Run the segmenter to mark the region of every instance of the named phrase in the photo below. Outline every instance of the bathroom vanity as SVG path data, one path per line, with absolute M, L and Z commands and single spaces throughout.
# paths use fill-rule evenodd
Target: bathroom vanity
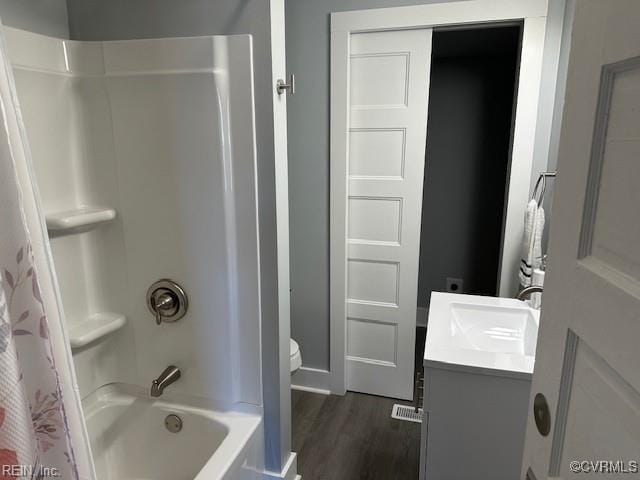
M 512 480 L 519 477 L 524 440 L 531 380 L 534 365 L 539 317 L 539 313 L 520 300 L 433 292 L 431 299 L 424 358 L 424 417 L 422 425 L 420 480 L 462 480 L 471 478 L 501 480 Z

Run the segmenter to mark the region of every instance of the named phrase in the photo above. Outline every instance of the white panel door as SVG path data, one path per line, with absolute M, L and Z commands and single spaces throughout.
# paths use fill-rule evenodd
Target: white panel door
M 576 3 L 560 143 L 558 179 L 550 234 L 549 267 L 544 296 L 523 465 L 522 477 L 533 479 L 562 478 L 587 478 L 638 478 L 638 474 L 610 473 L 634 470 L 640 458 L 640 224 L 638 213 L 640 202 L 640 3 L 636 0 L 582 0 Z M 549 407 L 551 421 L 548 435 L 537 430 L 534 414 L 542 419 L 544 399 Z
M 350 39 L 349 78 L 349 128 L 347 208 L 347 263 L 346 376 L 348 390 L 411 400 L 413 391 L 415 327 L 423 180 L 425 153 L 429 75 L 431 56 L 431 29 L 411 30 L 353 34 Z

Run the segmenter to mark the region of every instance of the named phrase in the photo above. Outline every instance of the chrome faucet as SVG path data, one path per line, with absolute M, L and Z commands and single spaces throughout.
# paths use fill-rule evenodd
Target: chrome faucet
M 174 365 L 169 366 L 161 373 L 159 377 L 153 380 L 150 391 L 150 395 L 153 397 L 159 397 L 163 392 L 166 387 L 176 381 L 181 377 L 181 373 L 179 369 Z
M 515 298 L 519 300 L 523 300 L 528 296 L 534 293 L 543 292 L 543 287 L 541 286 L 532 285 L 524 288 L 517 294 Z

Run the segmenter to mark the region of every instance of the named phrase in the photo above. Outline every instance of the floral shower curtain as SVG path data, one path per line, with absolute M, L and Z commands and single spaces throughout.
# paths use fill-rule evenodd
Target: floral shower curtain
M 0 342 L 0 480 L 58 478 L 66 480 L 95 478 L 90 458 L 89 448 L 71 356 L 63 326 L 62 313 L 44 225 L 38 204 L 37 191 L 33 185 L 28 145 L 17 102 L 11 69 L 8 63 L 4 43 L 0 41 Z

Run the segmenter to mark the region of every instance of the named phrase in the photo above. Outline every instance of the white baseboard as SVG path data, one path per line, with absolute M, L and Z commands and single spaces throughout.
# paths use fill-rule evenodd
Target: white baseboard
M 287 461 L 283 467 L 282 472 L 277 473 L 264 471 L 263 473 L 263 480 L 296 480 L 301 477 L 297 474 L 297 455 L 295 452 L 291 452 L 288 457 Z
M 292 384 L 291 387 L 292 390 L 302 391 L 307 392 L 325 395 L 331 395 L 331 391 L 326 389 L 322 389 L 297 385 Z
M 330 387 L 331 383 L 331 375 L 329 371 L 325 370 L 306 367 L 301 367 L 292 375 L 291 382 L 291 388 L 297 390 L 307 391 L 315 393 L 319 393 L 327 395 L 331 393 Z
M 428 308 L 426 307 L 417 307 L 416 321 L 416 325 L 419 327 L 426 327 L 427 325 L 428 312 Z

